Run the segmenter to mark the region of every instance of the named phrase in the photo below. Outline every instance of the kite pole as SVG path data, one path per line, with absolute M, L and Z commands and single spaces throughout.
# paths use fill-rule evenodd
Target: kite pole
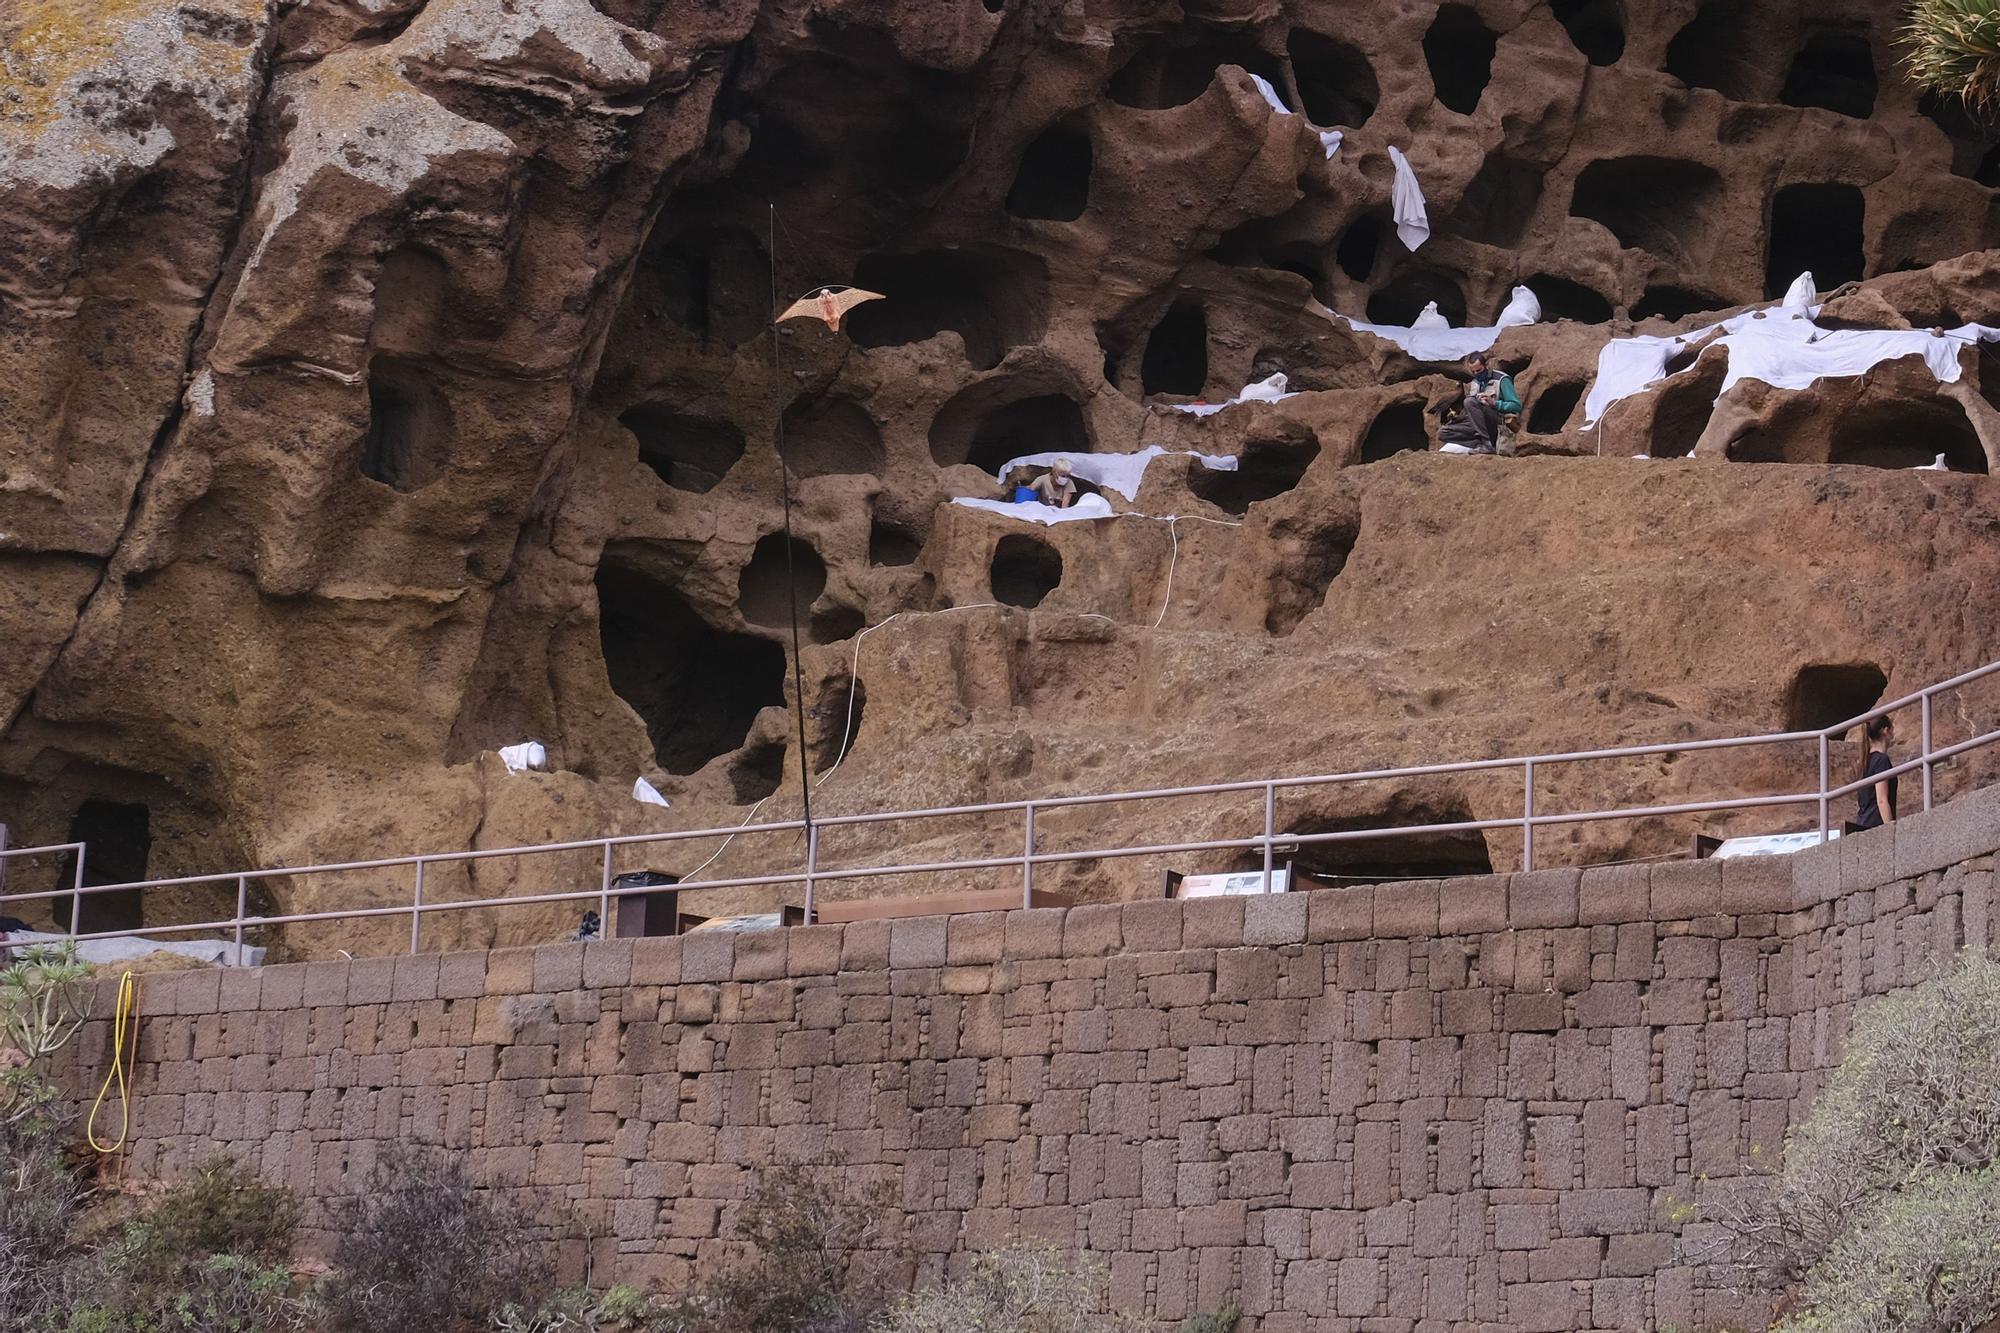
M 795 721 L 798 739 L 802 816 L 808 843 L 806 910 L 808 924 L 812 921 L 812 871 L 817 838 L 811 810 L 810 762 L 805 721 L 800 623 L 795 568 L 792 516 L 791 477 L 784 441 L 783 408 L 777 408 L 773 433 L 781 470 L 783 529 L 786 540 L 786 568 L 791 634 Z M 774 407 L 782 389 L 782 369 L 779 324 L 803 315 L 821 319 L 831 330 L 838 331 L 844 314 L 856 304 L 884 298 L 878 293 L 843 287 L 821 287 L 798 299 L 776 316 L 770 328 Z M 774 301 L 778 291 L 778 246 L 779 218 L 774 203 L 769 205 L 769 231 L 770 289 Z

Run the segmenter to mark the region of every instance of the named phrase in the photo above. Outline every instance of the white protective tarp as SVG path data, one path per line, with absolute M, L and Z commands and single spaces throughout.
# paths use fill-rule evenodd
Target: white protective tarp
M 503 747 L 498 752 L 508 771 L 514 773 L 531 770 L 545 770 L 548 763 L 546 749 L 541 743 L 530 740 L 515 745 Z
M 1822 835 L 1815 830 L 1799 833 L 1735 837 L 1724 841 L 1711 854 L 1711 859 L 1733 859 L 1741 857 L 1779 855 L 1789 854 L 1822 844 Z M 1838 839 L 1842 834 L 1838 828 L 1829 831 L 1828 839 Z
M 1475 351 L 1490 351 L 1506 328 L 1539 323 L 1542 313 L 1539 302 L 1530 289 L 1517 285 L 1497 324 L 1452 329 L 1441 314 L 1432 322 L 1425 317 L 1437 313 L 1432 302 L 1414 325 L 1408 327 L 1374 324 L 1339 315 L 1316 302 L 1307 307 L 1328 318 L 1341 320 L 1351 328 L 1391 342 L 1422 362 L 1454 362 Z
M 239 956 L 235 942 L 224 940 L 167 940 L 128 935 L 76 941 L 78 958 L 96 966 L 114 965 L 162 952 L 186 957 L 207 964 L 221 966 L 260 966 L 264 960 L 265 948 L 244 945 Z M 26 931 L 0 933 L 0 943 L 18 947 L 33 944 L 60 944 L 70 939 L 68 935 Z
M 1297 395 L 1288 389 L 1288 377 L 1281 371 L 1261 381 L 1250 383 L 1235 397 L 1220 404 L 1197 403 L 1167 405 L 1169 410 L 1204 417 L 1216 414 L 1229 407 L 1248 402 L 1280 402 Z M 1234 468 L 1233 460 L 1227 467 Z
M 636 778 L 632 794 L 633 799 L 641 803 L 663 807 L 669 807 L 669 801 L 644 777 Z
M 1512 289 L 1509 302 L 1497 320 L 1497 328 L 1532 326 L 1542 321 L 1543 311 L 1538 298 L 1532 290 L 1525 286 L 1517 286 Z
M 1129 501 L 1138 495 L 1147 468 L 1154 459 L 1183 451 L 1171 451 L 1156 445 L 1133 453 L 1112 454 L 1060 451 L 1050 451 L 1009 459 L 995 474 L 1001 485 L 1020 467 L 1050 467 L 1059 460 L 1067 460 L 1071 465 L 1073 475 L 1108 491 L 1116 492 Z M 1240 464 L 1234 455 L 1210 455 L 1197 452 L 1184 453 L 1212 471 L 1235 471 Z M 1094 497 L 1079 496 L 1078 503 Z
M 1419 181 L 1403 153 L 1391 145 L 1387 150 L 1396 171 L 1392 194 L 1393 212 L 1399 238 L 1409 250 L 1416 251 L 1428 240 L 1431 230 L 1427 215 L 1426 202 Z
M 1295 114 L 1282 100 L 1271 83 L 1262 76 L 1252 73 L 1250 76 L 1266 103 L 1279 115 L 1288 116 Z M 1326 158 L 1330 159 L 1335 156 L 1343 140 L 1343 133 L 1338 130 L 1321 130 L 1313 127 L 1321 143 Z
M 1600 352 L 1596 377 L 1586 402 L 1586 426 L 1595 425 L 1614 404 L 1642 392 L 1665 379 L 1667 362 L 1698 344 L 1727 346 L 1729 359 L 1720 394 L 1749 378 L 1786 390 L 1803 390 L 1821 379 L 1858 377 L 1884 362 L 1920 355 L 1939 383 L 1955 383 L 1961 376 L 1960 353 L 1969 345 L 2000 339 L 2000 328 L 1971 324 L 1938 333 L 1927 330 L 1824 330 L 1812 322 L 1816 311 L 1780 308 L 1753 311 L 1680 335 L 1665 337 L 1639 336 L 1611 340 Z M 1677 374 L 1694 374 L 1692 366 Z
M 1108 502 L 1100 495 L 1083 494 L 1068 508 L 1058 508 L 1038 502 L 1014 502 L 960 496 L 951 502 L 955 505 L 982 510 L 1025 521 L 1048 525 L 1063 522 L 1110 518 L 1115 516 Z

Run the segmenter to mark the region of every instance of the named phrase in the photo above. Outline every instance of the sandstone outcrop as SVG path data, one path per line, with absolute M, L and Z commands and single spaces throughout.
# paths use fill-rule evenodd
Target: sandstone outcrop
M 1816 726 L 1997 655 L 2000 358 L 1970 349 L 1952 387 L 1907 361 L 1798 394 L 1731 393 L 1711 357 L 1586 430 L 1582 401 L 1607 338 L 1693 328 L 1776 295 L 1808 268 L 1847 327 L 2000 324 L 1996 140 L 1899 79 L 1890 14 L 1876 3 L 1452 3 L 1094 0 L 372 0 L 293 6 L 269 0 L 29 0 L 0 17 L 0 630 L 0 814 L 18 844 L 88 836 L 100 875 L 176 875 L 565 838 L 796 816 L 798 772 L 829 774 L 816 803 L 846 812 Z M 1452 373 L 1318 311 L 1405 325 L 1430 301 L 1458 323 L 1490 321 L 1519 283 L 1537 291 L 1549 322 L 1503 332 L 1494 351 L 1527 397 L 1521 459 L 1467 460 L 1417 453 Z M 1042 529 L 946 502 L 992 491 L 994 466 L 1050 447 L 1123 454 L 1149 446 L 1239 457 L 1233 474 L 1169 455 L 1116 508 L 1150 516 Z M 1812 778 L 1799 762 L 1704 757 L 1547 774 L 1546 809 L 1760 792 Z M 1436 780 L 1304 797 L 1283 812 L 1290 830 L 1505 816 L 1518 797 L 1494 783 Z M 1504 831 L 1319 858 L 1332 875 L 1506 867 L 1519 841 Z M 1255 832 L 1247 809 L 1118 809 L 1046 829 L 1049 849 L 1146 836 L 1165 820 L 1212 837 Z M 1694 823 L 1656 819 L 1548 836 L 1545 860 L 1576 863 L 1680 850 Z M 594 886 L 588 856 L 437 871 L 436 897 Z M 257 884 L 257 902 L 296 910 L 409 897 L 407 874 Z M 766 322 L 783 300 L 830 281 L 883 291 L 839 331 Z M 1390 226 L 1391 145 L 1408 153 L 1428 197 L 1433 237 L 1413 255 Z M 438 918 L 439 943 L 545 939 L 574 912 Z M 1158 867 L 1099 862 L 1063 882 L 1096 899 L 1153 893 Z M 1170 410 L 1282 370 L 1298 396 L 1201 417 Z M 799 572 L 808 735 L 802 754 L 790 717 L 788 566 Z M 921 853 L 1019 848 L 1016 826 L 926 829 Z M 743 838 L 705 873 L 757 874 L 793 864 L 797 846 Z M 181 921 L 233 910 L 234 884 L 150 903 Z M 1993 698 L 1973 693 L 1939 713 L 1945 740 L 1990 728 Z M 557 771 L 510 776 L 491 751 L 534 737 Z M 795 547 L 781 532 L 780 431 L 793 472 Z M 646 858 L 687 871 L 717 846 Z M 336 940 L 295 931 L 285 947 L 324 953 Z M 14 886 L 53 882 L 54 865 L 17 868 Z M 886 850 L 855 833 L 830 860 Z M 1801 810 L 1704 827 L 1801 822 Z M 631 800 L 645 776 L 672 807 Z

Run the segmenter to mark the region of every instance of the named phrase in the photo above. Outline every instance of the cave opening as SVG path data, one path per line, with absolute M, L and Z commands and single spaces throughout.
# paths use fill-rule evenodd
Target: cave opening
M 147 878 L 152 842 L 150 809 L 145 804 L 120 802 L 95 797 L 82 800 L 71 820 L 66 841 L 84 843 L 82 884 L 86 888 L 143 881 Z M 80 934 L 134 930 L 144 925 L 144 906 L 141 890 L 80 894 L 81 908 L 74 907 L 78 895 L 50 901 L 57 929 L 67 932 L 74 912 Z M 76 884 L 76 852 L 65 853 L 58 883 L 65 886 Z
M 1430 448 L 1430 440 L 1424 402 L 1406 401 L 1392 404 L 1381 410 L 1370 425 L 1362 441 L 1361 458 L 1362 463 L 1379 462 L 1401 452 L 1423 452 Z
M 1963 407 L 1952 399 L 1941 397 L 1921 398 L 1871 402 L 1839 415 L 1828 441 L 1828 463 L 1894 469 L 1931 466 L 1941 453 L 1949 471 L 1986 474 L 1989 470 L 1984 448 Z
M 1645 289 L 1640 300 L 1630 312 L 1634 323 L 1656 318 L 1677 322 L 1693 315 L 1721 309 L 1724 304 L 1708 293 L 1671 285 L 1655 285 Z
M 1787 731 L 1819 731 L 1867 713 L 1881 701 L 1887 689 L 1887 677 L 1880 667 L 1871 663 L 1811 664 L 1800 669 L 1788 690 L 1786 705 Z
M 1233 515 L 1242 516 L 1251 505 L 1294 491 L 1321 450 L 1316 438 L 1300 442 L 1254 440 L 1248 443 L 1239 457 L 1239 467 L 1233 471 L 1215 470 L 1190 460 L 1189 487 L 1197 497 Z
M 881 475 L 887 460 L 880 429 L 860 403 L 845 397 L 796 399 L 785 411 L 782 418 L 786 462 L 792 472 L 801 477 L 841 475 Z
M 1738 0 L 1711 0 L 1669 41 L 1664 62 L 1665 72 L 1690 87 L 1712 89 L 1733 100 L 1750 100 L 1755 89 L 1756 70 L 1753 61 L 1759 50 L 1743 23 Z
M 863 681 L 851 676 L 841 678 L 822 694 L 818 703 L 809 711 L 819 725 L 819 735 L 813 750 L 813 765 L 815 773 L 824 773 L 839 764 L 851 750 L 860 733 L 865 714 L 866 692 Z
M 1359 536 L 1354 524 L 1314 514 L 1298 522 L 1272 526 L 1277 540 L 1271 570 L 1264 628 L 1273 637 L 1289 637 L 1306 617 L 1321 607 L 1334 581 L 1340 576 Z
M 1497 37 L 1470 6 L 1454 3 L 1441 6 L 1422 43 L 1438 101 L 1452 111 L 1470 115 L 1475 111 L 1490 80 L 1492 63 L 1497 49 Z
M 1624 13 L 1620 0 L 1553 0 L 1552 9 L 1555 17 L 1564 27 L 1572 42 L 1593 66 L 1608 66 L 1615 64 L 1623 55 L 1626 43 Z
M 1853 185 L 1803 183 L 1784 186 L 1772 199 L 1768 238 L 1766 282 L 1766 298 L 1778 299 L 1802 272 L 1812 271 L 1818 290 L 1827 291 L 1865 276 L 1864 226 L 1866 205 L 1861 190 Z
M 1171 41 L 1155 40 L 1143 44 L 1110 80 L 1106 94 L 1116 104 L 1140 110 L 1161 110 L 1190 104 L 1207 90 L 1222 67 L 1234 65 L 1266 79 L 1283 100 L 1287 87 L 1281 63 L 1250 35 L 1202 24 L 1183 24 Z
M 637 439 L 640 461 L 673 489 L 705 494 L 717 485 L 746 451 L 742 431 L 729 421 L 688 415 L 658 404 L 643 404 L 627 410 L 619 420 Z
M 1207 320 L 1203 306 L 1193 301 L 1176 301 L 1149 333 L 1141 360 L 1142 393 L 1149 394 L 1199 395 L 1205 391 L 1208 374 Z
M 1053 547 L 1038 539 L 1023 535 L 1012 534 L 1002 537 L 996 547 L 989 571 L 989 583 L 993 599 L 1003 604 L 1030 609 L 1037 607 L 1060 585 L 1063 571 L 1062 557 Z
M 1446 224 L 1453 233 L 1482 243 L 1508 249 L 1519 248 L 1541 202 L 1544 171 L 1516 161 L 1499 152 L 1488 155 Z
M 436 480 L 444 472 L 451 429 L 451 414 L 444 396 L 434 383 L 432 368 L 416 360 L 378 355 L 370 360 L 367 377 L 370 417 L 359 466 L 363 475 L 403 493 L 416 492 Z
M 1377 76 L 1365 55 L 1354 46 L 1299 26 L 1289 32 L 1287 48 L 1292 70 L 1307 117 L 1317 125 L 1358 129 L 1365 125 L 1381 101 Z
M 1299 845 L 1292 861 L 1299 874 L 1348 883 L 1388 882 L 1492 874 L 1493 867 L 1483 834 L 1478 829 L 1447 832 L 1386 833 L 1380 836 Z M 1311 836 L 1383 827 L 1473 822 L 1474 817 L 1461 801 L 1431 803 L 1398 797 L 1387 816 L 1367 816 L 1306 818 L 1286 830 L 1293 835 Z
M 1428 304 L 1435 303 L 1440 313 L 1456 328 L 1466 324 L 1466 300 L 1458 283 L 1449 276 L 1432 269 L 1410 269 L 1396 276 L 1370 296 L 1367 305 L 1368 321 L 1379 325 L 1405 327 L 1412 326 Z
M 1878 79 L 1871 45 L 1866 31 L 1822 29 L 1809 33 L 1794 60 L 1779 99 L 1790 106 L 1822 108 L 1865 121 L 1872 115 L 1878 91 Z
M 810 639 L 817 644 L 839 643 L 852 638 L 866 627 L 866 615 L 861 609 L 840 603 L 835 603 L 814 610 L 809 618 L 808 629 Z
M 963 460 L 996 477 L 1003 466 L 1016 457 L 1058 451 L 1077 453 L 1090 452 L 1091 445 L 1080 405 L 1063 394 L 1044 394 L 1021 399 L 1000 406 L 984 416 L 974 430 Z
M 650 304 L 677 325 L 701 339 L 736 346 L 755 338 L 764 328 L 762 312 L 772 307 L 767 254 L 753 234 L 740 228 L 697 228 L 664 238 L 651 248 L 640 269 L 639 290 L 650 296 Z
M 1955 174 L 1989 187 L 2000 187 L 2000 131 L 1970 113 L 1961 98 L 1926 91 L 1918 101 L 1919 112 L 1933 122 L 1946 137 L 1952 148 L 1951 170 Z
M 871 565 L 891 567 L 907 566 L 916 562 L 921 553 L 922 542 L 917 535 L 906 527 L 877 518 L 871 524 L 869 543 L 869 560 Z
M 1547 274 L 1536 274 L 1523 282 L 1536 296 L 1542 307 L 1545 321 L 1551 322 L 1565 320 L 1586 324 L 1601 324 L 1609 321 L 1613 314 L 1611 303 L 1594 289 L 1575 281 Z
M 1089 135 L 1081 129 L 1061 126 L 1047 130 L 1033 141 L 1024 152 L 1005 201 L 1006 212 L 1023 219 L 1070 221 L 1081 217 L 1088 205 L 1091 176 L 1094 164 L 1093 148 Z
M 759 540 L 738 578 L 738 608 L 749 623 L 775 628 L 790 626 L 792 602 L 788 576 L 796 578 L 796 605 L 803 611 L 824 592 L 827 575 L 826 565 L 809 543 L 795 537 L 788 540 L 782 532 L 769 533 Z
M 1669 377 L 1659 390 L 1646 450 L 1655 459 L 1691 456 L 1712 416 L 1727 373 L 1727 352 L 1713 352 L 1704 357 L 1699 352 L 1683 351 L 1666 368 Z M 1694 374 L 1681 373 L 1694 367 Z
M 1694 243 L 1710 241 L 1711 212 L 1723 186 L 1720 175 L 1707 165 L 1668 158 L 1637 156 L 1594 161 L 1575 180 L 1570 215 L 1595 221 L 1609 229 L 1622 247 L 1641 250 L 1660 258 L 1687 261 Z
M 1336 245 L 1336 261 L 1343 272 L 1356 282 L 1367 282 L 1373 274 L 1385 229 L 1384 219 L 1378 214 L 1371 213 L 1358 218 L 1344 232 Z
M 887 299 L 858 306 L 848 317 L 845 328 L 856 346 L 871 348 L 919 343 L 948 330 L 961 335 L 969 362 L 977 369 L 993 368 L 1011 348 L 1037 342 L 1047 329 L 1047 270 L 1039 258 L 1001 247 L 976 246 L 891 255 L 875 253 L 863 256 L 855 268 L 855 285 L 884 294 Z
M 1583 381 L 1563 381 L 1549 385 L 1538 392 L 1530 409 L 1526 426 L 1528 433 L 1540 435 L 1562 434 L 1587 388 Z
M 742 746 L 760 710 L 784 704 L 785 654 L 777 644 L 757 636 L 720 630 L 709 625 L 673 587 L 608 555 L 596 575 L 601 645 L 611 687 L 643 719 L 658 762 L 669 772 L 685 775 Z
M 726 769 L 726 776 L 731 786 L 734 802 L 739 805 L 753 805 L 774 795 L 782 783 L 786 746 L 776 741 L 760 740 L 744 749 L 731 760 Z

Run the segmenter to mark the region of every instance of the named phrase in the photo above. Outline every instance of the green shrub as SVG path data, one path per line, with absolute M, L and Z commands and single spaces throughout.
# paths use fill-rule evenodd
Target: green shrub
M 1226 1303 L 1215 1312 L 1190 1317 L 1181 1324 L 1179 1333 L 1234 1333 L 1242 1318 L 1242 1312 L 1239 1306 L 1232 1301 Z
M 1974 112 L 1985 112 L 2000 104 L 2000 0 L 1917 0 L 1912 4 L 1900 38 L 1912 78 L 1921 86 L 1961 98 Z
M 670 1310 L 634 1286 L 617 1286 L 601 1293 L 582 1288 L 562 1291 L 532 1310 L 510 1305 L 494 1320 L 494 1333 L 644 1333 L 665 1332 Z
M 887 1308 L 897 1291 L 896 1281 L 908 1259 L 892 1189 L 885 1184 L 857 1191 L 844 1185 L 829 1165 L 778 1165 L 762 1169 L 736 1219 L 734 1236 L 753 1246 L 751 1259 L 702 1283 L 654 1326 L 662 1333 L 859 1333 Z
M 354 1333 L 452 1333 L 489 1327 L 509 1310 L 535 1308 L 550 1285 L 546 1248 L 536 1242 L 525 1218 L 489 1193 L 475 1189 L 457 1158 L 436 1149 L 392 1145 L 379 1160 L 365 1193 L 337 1212 L 335 1271 L 319 1295 L 333 1328 Z
M 2000 964 L 1970 956 L 1948 973 L 1898 996 L 1878 1000 L 1858 1013 L 1845 1057 L 1803 1122 L 1787 1137 L 1782 1170 L 1764 1190 L 1723 1202 L 1711 1211 L 1722 1241 L 1699 1258 L 1718 1264 L 1748 1290 L 1794 1292 L 1797 1311 L 1782 1327 L 1811 1333 L 1944 1333 L 1978 1326 L 2000 1310 L 2000 1086 Z

